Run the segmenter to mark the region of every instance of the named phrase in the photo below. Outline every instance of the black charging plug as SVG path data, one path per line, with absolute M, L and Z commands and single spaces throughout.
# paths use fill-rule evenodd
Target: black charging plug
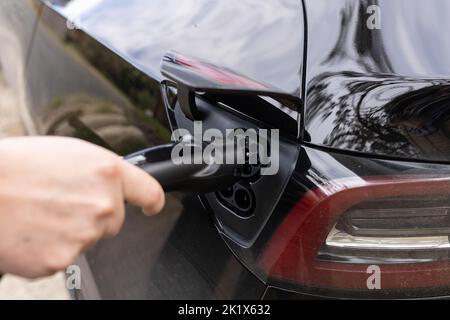
M 125 160 L 147 172 L 158 181 L 166 192 L 175 191 L 179 191 L 197 193 L 206 193 L 218 191 L 233 185 L 241 178 L 243 167 L 244 165 L 238 164 L 237 150 L 233 147 L 229 148 L 224 147 L 224 150 L 233 150 L 235 153 L 233 164 L 227 164 L 226 154 L 224 151 L 222 161 L 215 161 L 212 159 L 205 161 L 204 150 L 207 145 L 201 145 L 194 143 L 192 139 L 188 138 L 179 142 L 155 147 L 144 150 L 126 157 Z M 172 159 L 172 155 L 174 148 L 190 151 L 187 163 L 178 164 Z

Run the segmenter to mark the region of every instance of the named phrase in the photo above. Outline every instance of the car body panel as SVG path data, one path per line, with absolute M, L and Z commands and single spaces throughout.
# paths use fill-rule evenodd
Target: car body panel
M 161 75 L 159 71 L 162 55 L 168 50 L 173 49 L 215 62 L 224 67 L 234 68 L 259 81 L 276 85 L 286 91 L 300 93 L 303 45 L 302 40 L 303 33 L 301 4 L 297 0 L 287 1 L 277 6 L 285 19 L 271 14 L 275 4 L 256 5 L 237 1 L 228 6 L 198 0 L 188 7 L 183 0 L 163 5 L 157 2 L 139 1 L 102 1 L 82 12 L 81 31 L 67 22 L 71 14 L 66 12 L 84 1 L 45 1 L 34 1 L 39 22 L 29 53 L 29 61 L 25 74 L 28 86 L 24 89 L 29 99 L 26 107 L 31 116 L 37 134 L 77 137 L 102 146 L 123 155 L 166 142 L 170 139 L 170 128 L 160 89 Z M 216 229 L 212 215 L 196 195 L 172 193 L 167 195 L 167 205 L 161 215 L 151 218 L 144 217 L 138 208 L 127 206 L 127 218 L 122 232 L 116 239 L 101 241 L 79 261 L 86 276 L 82 290 L 73 294 L 81 298 L 190 299 L 259 299 L 265 291 L 265 285 L 239 262 L 222 239 L 220 231 Z M 190 30 L 190 41 L 180 41 L 186 29 Z M 222 10 L 228 11 L 226 18 L 217 19 Z M 223 44 L 234 40 L 236 47 Z M 203 12 L 217 12 L 212 17 Z M 298 33 L 289 32 L 293 25 Z M 269 37 L 254 37 L 266 33 Z M 268 68 L 276 63 L 278 68 Z M 235 15 L 241 18 L 229 20 Z M 275 43 L 266 43 L 271 38 Z M 275 46 L 280 50 L 269 50 Z
M 320 287 L 307 273 L 296 274 L 304 283 L 296 283 L 284 269 L 275 267 L 285 259 L 299 265 L 303 250 L 285 258 L 284 252 L 301 244 L 295 233 L 299 204 L 306 193 L 343 177 L 364 181 L 364 176 L 418 173 L 425 175 L 448 174 L 446 165 L 421 162 L 448 162 L 447 111 L 446 107 L 449 69 L 447 43 L 443 36 L 434 35 L 418 14 L 423 10 L 443 22 L 442 13 L 416 0 L 380 1 L 370 0 L 322 1 L 304 0 L 308 23 L 305 29 L 302 0 L 266 1 L 158 1 L 136 0 L 126 1 L 34 0 L 30 17 L 38 17 L 39 25 L 28 24 L 28 37 L 22 42 L 30 44 L 22 59 L 27 59 L 27 66 L 22 72 L 27 82 L 20 87 L 26 97 L 25 106 L 34 128 L 30 133 L 76 137 L 95 143 L 123 155 L 169 141 L 171 129 L 191 126 L 176 107 L 167 104 L 168 91 L 161 91 L 161 58 L 169 50 L 208 61 L 219 67 L 228 68 L 252 79 L 304 99 L 304 116 L 298 120 L 304 141 L 283 136 L 287 158 L 281 174 L 271 185 L 260 184 L 260 188 L 272 194 L 257 227 L 245 228 L 243 219 L 229 215 L 214 203 L 214 194 L 203 196 L 173 193 L 167 196 L 167 206 L 161 216 L 145 218 L 137 207 L 127 206 L 127 218 L 122 232 L 116 239 L 101 241 L 82 258 L 83 289 L 74 293 L 79 298 L 196 299 L 248 299 L 290 297 L 435 297 L 449 294 L 447 286 L 415 291 L 370 292 L 365 288 L 355 291 Z M 222 128 L 228 126 L 264 127 L 240 112 L 231 113 L 229 108 L 216 108 L 218 100 L 206 94 L 198 99 L 210 111 L 212 122 Z M 368 16 L 366 9 L 372 5 L 381 5 L 383 26 L 380 31 L 361 28 Z M 248 238 L 238 242 L 226 228 L 228 223 L 242 223 L 236 230 Z M 259 99 L 231 99 L 230 104 L 253 103 L 260 108 L 263 104 Z M 365 285 L 365 273 L 359 265 L 359 279 L 351 285 Z M 267 254 L 274 240 L 281 250 Z M 342 282 L 341 277 L 331 278 L 331 288 Z M 290 233 L 284 233 L 285 222 L 293 221 Z M 307 67 L 303 67 L 305 48 L 308 52 Z M 404 30 L 417 20 L 415 28 Z M 414 287 L 413 280 L 403 282 Z
M 303 50 L 303 16 L 301 2 L 296 0 L 270 1 L 218 1 L 196 0 L 187 2 L 178 0 L 160 1 L 133 0 L 129 1 L 94 1 L 88 6 L 79 0 L 70 1 L 47 1 L 56 10 L 64 16 L 73 19 L 84 31 L 147 74 L 158 80 L 161 80 L 160 67 L 161 59 L 167 51 L 172 50 L 235 70 L 257 81 L 270 84 L 287 92 L 300 93 Z
M 450 162 L 448 125 L 449 121 L 448 95 L 450 63 L 449 59 L 450 45 L 444 31 L 450 6 L 448 2 L 439 0 L 433 1 L 383 1 L 312 1 L 306 0 L 309 29 L 307 79 L 308 93 L 306 103 L 305 128 L 311 144 L 330 148 L 380 156 L 443 162 Z M 375 11 L 369 8 L 377 4 L 375 9 L 381 24 L 379 29 L 370 29 L 365 25 Z

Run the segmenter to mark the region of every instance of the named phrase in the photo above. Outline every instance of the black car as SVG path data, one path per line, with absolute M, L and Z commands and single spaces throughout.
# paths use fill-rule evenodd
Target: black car
M 228 186 L 209 184 L 208 189 L 197 193 L 194 185 L 168 193 L 165 211 L 155 218 L 144 217 L 138 208 L 128 206 L 125 227 L 117 238 L 100 242 L 77 261 L 82 271 L 82 289 L 72 291 L 78 299 L 276 299 L 335 298 L 421 298 L 446 297 L 450 291 L 450 42 L 445 31 L 449 25 L 450 1 L 434 0 L 222 0 L 90 0 L 1 0 L 0 64 L 20 95 L 22 117 L 29 134 L 70 136 L 90 141 L 125 156 L 170 143 L 173 129 L 193 130 L 194 121 L 202 121 L 204 130 L 215 128 L 221 132 L 238 129 L 279 129 L 279 169 L 275 175 L 261 175 L 261 166 L 253 166 Z

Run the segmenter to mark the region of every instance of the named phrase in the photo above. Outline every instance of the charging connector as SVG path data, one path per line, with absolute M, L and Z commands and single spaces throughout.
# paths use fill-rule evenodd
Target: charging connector
M 224 189 L 233 185 L 240 179 L 242 175 L 243 165 L 235 164 L 227 164 L 225 160 L 218 163 L 212 160 L 208 163 L 204 161 L 203 152 L 206 146 L 197 144 L 190 139 L 185 139 L 176 143 L 154 147 L 136 153 L 126 157 L 125 160 L 147 172 L 158 181 L 166 192 L 175 191 L 179 191 L 197 193 L 206 193 L 213 192 Z M 176 164 L 172 158 L 172 152 L 175 147 L 179 147 L 182 143 L 182 149 L 187 149 L 191 151 L 192 158 L 188 164 Z

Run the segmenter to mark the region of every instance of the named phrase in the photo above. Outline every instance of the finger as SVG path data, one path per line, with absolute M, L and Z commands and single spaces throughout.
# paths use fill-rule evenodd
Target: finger
M 105 238 L 109 238 L 114 237 L 119 233 L 123 225 L 125 218 L 125 208 L 123 200 L 121 197 L 116 197 L 115 206 L 115 211 L 113 215 L 106 221 L 106 226 L 104 236 Z
M 125 198 L 129 202 L 142 208 L 147 215 L 153 215 L 160 212 L 164 206 L 165 200 L 164 192 L 160 184 L 151 176 L 142 170 L 122 160 L 122 185 Z

